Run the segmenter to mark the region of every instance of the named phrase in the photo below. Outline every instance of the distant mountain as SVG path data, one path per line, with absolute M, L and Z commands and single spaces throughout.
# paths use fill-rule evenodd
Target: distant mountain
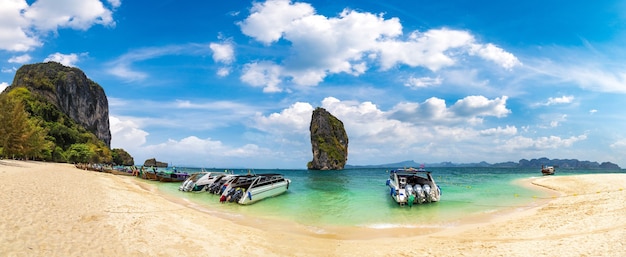
M 605 162 L 601 163 L 588 161 L 581 161 L 574 159 L 554 159 L 552 160 L 544 157 L 542 158 L 529 160 L 523 159 L 517 162 L 511 162 L 513 161 L 491 164 L 483 161 L 476 163 L 462 163 L 458 164 L 450 162 L 432 163 L 418 163 L 412 160 L 404 161 L 396 163 L 369 165 L 346 165 L 344 169 L 359 168 L 388 168 L 411 167 L 418 167 L 422 164 L 427 167 L 488 167 L 511 168 L 541 168 L 542 165 L 547 166 L 553 166 L 564 169 L 613 169 L 611 170 L 621 169 L 618 165 L 610 162 Z

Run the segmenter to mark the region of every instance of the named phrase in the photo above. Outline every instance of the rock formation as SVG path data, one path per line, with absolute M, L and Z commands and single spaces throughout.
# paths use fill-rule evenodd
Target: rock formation
M 108 100 L 102 87 L 88 78 L 79 68 L 67 67 L 55 62 L 48 62 L 35 64 L 25 65 L 18 69 L 13 82 L 10 88 L 21 87 L 26 87 L 33 93 L 41 96 L 54 105 L 62 112 L 89 131 L 93 133 L 110 148 L 111 136 L 109 125 L 109 117 Z
M 148 159 L 145 161 L 143 166 L 148 167 L 160 167 L 167 168 L 168 166 L 168 164 L 166 163 L 157 161 L 155 158 L 150 158 L 152 159 Z
M 348 137 L 342 122 L 323 108 L 318 107 L 313 112 L 310 125 L 310 130 L 313 158 L 313 160 L 307 164 L 307 168 L 311 170 L 339 170 L 343 169 L 347 161 L 348 151 Z

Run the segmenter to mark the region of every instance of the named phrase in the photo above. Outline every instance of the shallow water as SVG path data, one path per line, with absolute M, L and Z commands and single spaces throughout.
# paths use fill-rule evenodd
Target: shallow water
M 247 206 L 241 206 L 233 203 L 219 204 L 219 196 L 208 193 L 191 193 L 178 191 L 179 183 L 167 183 L 153 182 L 162 192 L 217 210 L 222 210 L 230 215 L 238 215 L 291 221 L 307 226 L 321 227 L 326 226 L 341 226 L 375 228 L 405 227 L 409 228 L 430 227 L 445 227 L 455 223 L 462 218 L 474 215 L 479 215 L 509 208 L 525 208 L 540 199 L 547 197 L 547 193 L 522 187 L 515 180 L 541 176 L 540 171 L 536 169 L 468 168 L 430 168 L 434 178 L 442 191 L 441 202 L 401 207 L 390 198 L 388 188 L 385 184 L 389 174 L 387 169 L 351 169 L 339 171 L 275 170 L 256 170 L 255 173 L 280 173 L 292 181 L 287 193 Z M 557 170 L 556 176 L 597 173 L 595 170 Z M 201 169 L 180 168 L 178 169 L 192 173 Z M 235 174 L 243 174 L 248 171 L 234 170 Z M 623 171 L 610 171 L 602 170 L 601 173 L 614 173 Z

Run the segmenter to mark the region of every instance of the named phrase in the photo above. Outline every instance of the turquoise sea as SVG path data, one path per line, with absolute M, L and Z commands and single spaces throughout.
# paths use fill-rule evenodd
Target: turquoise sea
M 254 170 L 255 173 L 281 173 L 292 181 L 287 193 L 247 206 L 242 206 L 232 203 L 220 204 L 217 196 L 206 192 L 198 193 L 181 192 L 177 190 L 180 183 L 169 183 L 153 182 L 163 193 L 189 201 L 227 215 L 253 217 L 275 220 L 285 220 L 312 227 L 341 226 L 373 228 L 383 228 L 406 227 L 410 228 L 431 226 L 440 227 L 452 225 L 462 218 L 513 208 L 527 208 L 541 199 L 549 198 L 548 193 L 523 187 L 516 180 L 542 176 L 539 169 L 489 168 L 430 168 L 436 183 L 442 188 L 441 202 L 418 205 L 401 207 L 390 198 L 388 188 L 385 183 L 389 175 L 388 169 L 375 169 L 350 169 L 338 171 L 280 170 Z M 577 170 L 557 169 L 556 176 L 599 173 L 621 173 L 623 170 Z M 178 168 L 178 170 L 193 173 L 201 170 L 196 168 Z M 249 171 L 233 169 L 235 174 L 244 174 Z

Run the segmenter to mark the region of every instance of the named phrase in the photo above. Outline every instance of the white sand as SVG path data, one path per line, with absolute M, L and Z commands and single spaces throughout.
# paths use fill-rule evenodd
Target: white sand
M 407 233 L 402 229 L 381 230 L 356 228 L 345 230 L 341 237 L 315 235 L 302 225 L 257 220 L 250 222 L 225 219 L 219 210 L 206 210 L 184 201 L 173 199 L 157 192 L 153 186 L 137 178 L 75 169 L 72 165 L 35 162 L 0 160 L 0 256 L 251 256 L 523 256 L 626 256 L 626 174 L 606 174 L 571 176 L 553 176 L 534 179 L 532 183 L 558 192 L 558 196 L 541 205 L 496 213 L 487 219 L 469 220 L 455 227 L 418 234 Z M 360 233 L 378 233 L 382 236 L 363 236 Z

